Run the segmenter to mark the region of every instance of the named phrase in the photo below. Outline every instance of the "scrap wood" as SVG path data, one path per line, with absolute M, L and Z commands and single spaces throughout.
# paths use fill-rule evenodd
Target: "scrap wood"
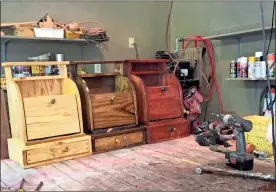
M 32 21 L 30 22 L 26 22 L 12 23 L 1 23 L 1 27 L 9 27 L 17 25 L 28 25 L 35 24 L 38 22 L 36 21 Z
M 209 173 L 213 173 L 225 175 L 231 176 L 242 177 L 254 179 L 257 179 L 267 181 L 275 181 L 275 175 L 271 174 L 265 174 L 258 172 L 256 173 L 243 171 L 235 170 L 229 170 L 217 168 L 209 166 L 203 166 L 196 168 L 196 174 Z

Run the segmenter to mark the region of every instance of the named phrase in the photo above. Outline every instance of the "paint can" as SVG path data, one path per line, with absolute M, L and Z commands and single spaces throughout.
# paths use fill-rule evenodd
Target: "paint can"
M 240 70 L 240 58 L 237 58 L 236 67 L 237 65 L 237 77 L 240 78 L 241 77 Z
M 252 56 L 248 58 L 248 78 L 253 78 L 251 79 L 255 78 L 255 64 L 256 58 L 253 56 Z
M 248 62 L 247 64 L 248 58 L 246 57 L 241 57 L 240 62 L 240 72 L 241 78 L 248 78 Z
M 276 65 L 275 61 L 276 59 L 276 55 L 274 54 L 268 54 L 267 57 L 267 61 L 269 72 L 269 77 L 273 77 L 275 76 L 275 72 L 276 66 L 274 65 Z
M 48 66 L 44 66 L 44 75 L 51 75 L 52 73 L 52 66 L 50 65 Z
M 236 63 L 233 59 L 230 64 L 230 77 L 232 78 L 236 78 L 237 76 L 237 68 Z

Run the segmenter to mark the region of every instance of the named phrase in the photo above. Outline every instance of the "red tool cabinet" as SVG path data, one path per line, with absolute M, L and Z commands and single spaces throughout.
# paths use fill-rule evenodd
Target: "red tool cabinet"
M 177 78 L 173 75 L 167 72 L 166 67 L 167 60 L 161 60 L 128 60 L 124 61 L 123 71 L 125 76 L 127 76 L 132 82 L 135 88 L 137 97 L 138 115 L 139 123 L 146 126 L 146 143 L 154 143 L 167 140 L 174 139 L 190 135 L 189 125 L 188 121 L 183 118 L 183 102 L 181 86 Z

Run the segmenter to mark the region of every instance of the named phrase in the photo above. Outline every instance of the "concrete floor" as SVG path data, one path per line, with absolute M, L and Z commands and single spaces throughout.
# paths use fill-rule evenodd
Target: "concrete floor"
M 160 143 L 147 145 L 100 154 L 94 155 L 89 157 L 66 161 L 36 168 L 24 170 L 11 160 L 1 160 L 1 190 L 17 190 L 23 177 L 26 181 L 24 186 L 24 190 L 33 191 L 41 180 L 45 182 L 40 191 L 144 191 L 148 190 L 153 191 L 243 191 L 253 190 L 268 183 L 263 181 L 210 174 L 197 175 L 193 172 L 198 165 L 212 164 L 219 167 L 225 167 L 224 162 L 224 155 L 210 151 L 207 147 L 200 147 L 194 140 L 192 136 L 188 137 Z M 261 171 L 267 173 L 273 173 L 273 163 L 268 161 L 255 161 L 255 166 L 254 171 Z

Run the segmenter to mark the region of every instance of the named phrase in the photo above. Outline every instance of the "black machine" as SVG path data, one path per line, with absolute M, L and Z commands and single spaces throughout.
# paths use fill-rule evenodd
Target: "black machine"
M 221 114 L 211 113 L 216 116 L 220 121 L 229 126 L 232 126 L 235 130 L 234 129 L 234 133 L 236 140 L 236 151 L 234 152 L 227 152 L 225 155 L 225 160 L 227 165 L 235 169 L 248 171 L 253 169 L 254 157 L 253 155 L 246 152 L 246 145 L 244 132 L 250 132 L 252 129 L 252 122 L 241 118 L 235 115 L 229 114 Z

